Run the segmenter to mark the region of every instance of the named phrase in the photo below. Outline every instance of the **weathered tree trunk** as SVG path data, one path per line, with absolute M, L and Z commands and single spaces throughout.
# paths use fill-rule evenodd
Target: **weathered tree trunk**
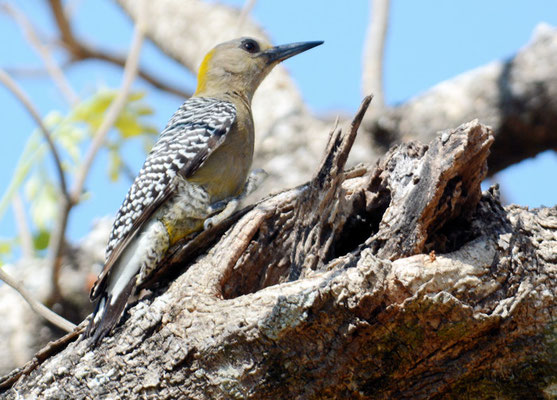
M 344 166 L 367 102 L 346 133 L 333 130 L 326 154 L 314 178 L 305 185 L 266 198 L 241 216 L 220 238 L 206 234 L 181 247 L 166 261 L 166 274 L 180 276 L 168 285 L 163 284 L 128 310 L 119 327 L 92 352 L 81 338 L 43 362 L 39 359 L 22 373 L 18 381 L 4 380 L 5 395 L 9 397 L 66 399 L 99 398 L 273 398 L 375 398 L 382 399 L 463 398 L 543 398 L 555 393 L 556 368 L 555 331 L 557 272 L 557 208 L 530 210 L 515 206 L 501 207 L 495 187 L 481 194 L 480 183 L 487 173 L 486 160 L 493 140 L 490 129 L 474 121 L 441 134 L 427 146 L 416 142 L 393 147 L 376 166 L 366 165 L 344 172 Z

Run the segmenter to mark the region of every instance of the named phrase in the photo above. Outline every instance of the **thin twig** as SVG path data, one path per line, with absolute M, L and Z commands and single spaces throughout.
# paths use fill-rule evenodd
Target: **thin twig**
M 65 97 L 69 104 L 74 105 L 79 101 L 79 98 L 73 89 L 55 60 L 52 56 L 48 49 L 40 40 L 37 33 L 28 19 L 23 13 L 11 5 L 3 3 L 5 4 L 0 4 L 0 8 L 7 14 L 11 16 L 20 27 L 28 41 L 42 59 L 46 67 L 48 72 L 64 97 Z
M 73 61 L 79 61 L 87 59 L 96 59 L 108 62 L 123 67 L 126 63 L 126 57 L 119 56 L 103 50 L 97 49 L 77 38 L 73 31 L 69 21 L 60 0 L 49 0 L 50 7 L 57 25 L 60 32 L 61 42 L 64 47 L 70 54 Z M 191 92 L 163 82 L 153 75 L 143 69 L 139 68 L 137 74 L 144 80 L 156 88 L 181 97 L 186 98 L 191 96 Z
M 27 110 L 35 122 L 39 127 L 43 135 L 46 140 L 54 159 L 57 172 L 59 176 L 60 186 L 63 196 L 69 201 L 69 196 L 67 186 L 60 156 L 54 143 L 50 132 L 43 123 L 39 113 L 29 98 L 17 84 L 4 70 L 0 68 L 0 82 L 14 94 Z
M 32 295 L 24 288 L 22 284 L 5 272 L 3 268 L 0 268 L 0 279 L 10 286 L 20 294 L 35 312 L 48 321 L 59 328 L 67 332 L 73 331 L 76 325 L 65 319 L 52 311 L 32 297 Z
M 4 70 L 0 69 L 0 80 L 20 101 L 28 111 L 39 127 L 46 140 L 54 159 L 60 182 L 60 189 L 63 196 L 61 200 L 59 215 L 59 220 L 55 227 L 51 236 L 49 252 L 50 257 L 49 264 L 53 273 L 56 277 L 56 280 L 52 282 L 52 291 L 59 296 L 60 290 L 57 277 L 58 277 L 61 261 L 61 256 L 64 240 L 64 235 L 69 212 L 73 204 L 72 198 L 68 191 L 60 156 L 52 139 L 51 134 L 43 123 L 37 110 L 28 97 L 17 84 Z M 55 247 L 54 252 L 52 247 Z
M 34 249 L 32 236 L 26 216 L 23 201 L 18 191 L 17 190 L 14 194 L 12 201 L 16 225 L 18 229 L 19 237 L 21 241 L 21 246 L 24 259 L 25 258 L 31 258 L 34 254 Z
M 380 111 L 385 105 L 383 85 L 384 50 L 388 25 L 390 0 L 370 0 L 371 15 L 363 55 L 363 71 L 362 82 L 363 94 L 366 95 L 373 93 L 374 97 L 376 111 Z

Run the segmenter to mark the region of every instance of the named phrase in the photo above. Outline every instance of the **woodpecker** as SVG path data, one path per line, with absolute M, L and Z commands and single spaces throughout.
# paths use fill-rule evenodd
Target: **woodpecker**
M 90 293 L 90 299 L 98 302 L 86 332 L 92 347 L 96 346 L 118 323 L 131 295 L 153 273 L 169 248 L 178 241 L 224 219 L 234 211 L 235 206 L 247 189 L 246 182 L 254 153 L 254 126 L 251 108 L 252 97 L 258 86 L 279 62 L 324 43 L 319 41 L 288 44 L 273 47 L 264 41 L 246 37 L 216 45 L 204 58 L 199 69 L 197 88 L 193 96 L 182 104 L 172 117 L 156 142 L 118 211 L 108 242 L 104 267 Z

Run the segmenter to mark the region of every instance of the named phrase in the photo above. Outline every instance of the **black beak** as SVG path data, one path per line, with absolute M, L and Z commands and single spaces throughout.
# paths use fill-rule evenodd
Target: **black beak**
M 280 62 L 293 56 L 308 50 L 324 43 L 323 41 L 313 41 L 311 42 L 302 42 L 283 45 L 276 46 L 271 48 L 267 50 L 262 53 L 263 56 L 267 57 L 269 63 Z

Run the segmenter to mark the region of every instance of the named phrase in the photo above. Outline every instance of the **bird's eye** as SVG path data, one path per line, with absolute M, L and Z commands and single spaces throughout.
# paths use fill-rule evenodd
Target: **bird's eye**
M 250 53 L 255 53 L 259 51 L 259 46 L 257 42 L 251 39 L 247 39 L 242 41 L 241 47 L 245 50 Z

